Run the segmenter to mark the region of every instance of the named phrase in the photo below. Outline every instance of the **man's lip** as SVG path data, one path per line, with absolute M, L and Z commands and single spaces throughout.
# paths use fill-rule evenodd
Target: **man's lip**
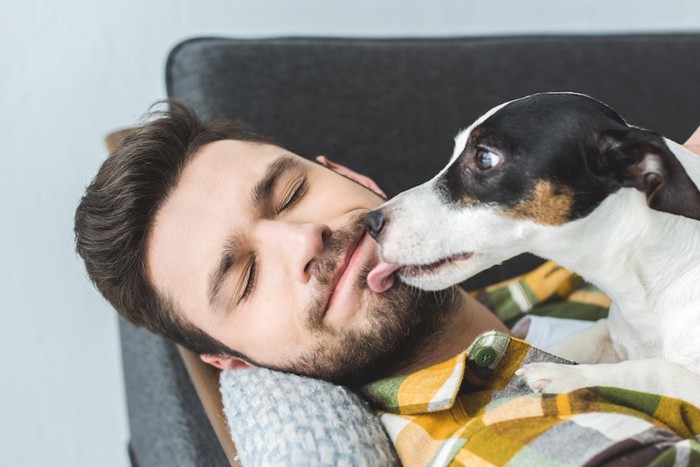
M 356 240 L 352 242 L 346 250 L 342 260 L 339 263 L 340 267 L 338 267 L 334 275 L 331 285 L 328 289 L 329 293 L 324 313 L 324 317 L 332 304 L 336 293 L 336 289 L 340 281 L 345 273 L 352 258 L 361 242 L 367 233 L 363 230 Z

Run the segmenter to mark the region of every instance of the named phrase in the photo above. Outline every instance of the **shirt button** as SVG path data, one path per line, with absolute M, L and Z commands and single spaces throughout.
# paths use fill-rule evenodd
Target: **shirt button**
M 495 361 L 497 354 L 496 350 L 492 347 L 488 346 L 483 346 L 476 351 L 474 360 L 477 366 L 484 368 L 488 367 Z

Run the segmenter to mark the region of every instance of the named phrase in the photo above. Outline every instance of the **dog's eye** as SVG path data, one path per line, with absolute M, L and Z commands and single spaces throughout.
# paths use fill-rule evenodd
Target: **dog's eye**
M 488 170 L 493 168 L 497 166 L 501 161 L 501 156 L 487 149 L 483 148 L 478 148 L 476 155 L 476 163 L 477 167 L 481 170 Z

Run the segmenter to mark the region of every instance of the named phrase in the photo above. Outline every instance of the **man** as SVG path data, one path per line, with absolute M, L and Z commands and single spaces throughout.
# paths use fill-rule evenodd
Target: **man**
M 419 292 L 373 270 L 378 261 L 376 246 L 363 230 L 362 215 L 385 200 L 382 191 L 369 179 L 320 157 L 318 164 L 305 160 L 233 123 L 205 124 L 182 105 L 171 104 L 171 108 L 140 128 L 103 165 L 75 213 L 77 247 L 96 286 L 123 316 L 200 354 L 203 361 L 225 370 L 257 365 L 364 387 L 367 396 L 390 413 L 383 418 L 404 462 L 428 463 L 441 456 L 462 462 L 522 460 L 557 459 L 541 449 L 527 450 L 521 448 L 549 433 L 553 441 L 568 443 L 582 435 L 577 429 L 557 436 L 567 417 L 592 412 L 612 412 L 644 437 L 633 441 L 639 446 L 630 459 L 645 463 L 671 451 L 687 456 L 699 454 L 697 443 L 687 441 L 700 433 L 700 411 L 677 400 L 662 398 L 663 414 L 623 390 L 611 396 L 588 391 L 549 400 L 525 392 L 512 374 L 524 360 L 554 358 L 506 335 L 506 327 L 485 306 L 457 287 L 437 293 Z M 618 430 L 613 443 L 590 443 L 587 453 L 572 454 L 568 460 L 613 459 L 620 447 Z M 547 297 L 566 285 L 572 276 L 547 263 L 536 277 L 560 278 Z M 526 418 L 489 408 L 489 402 L 504 398 L 525 409 Z M 598 434 L 606 432 L 610 417 L 589 422 Z M 496 438 L 504 442 L 499 449 L 486 448 Z M 682 410 L 692 415 L 688 421 L 674 416 Z M 494 432 L 494 414 L 503 430 Z

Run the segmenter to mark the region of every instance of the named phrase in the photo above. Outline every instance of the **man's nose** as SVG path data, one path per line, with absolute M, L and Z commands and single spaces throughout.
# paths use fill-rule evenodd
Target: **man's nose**
M 364 218 L 364 223 L 367 231 L 376 241 L 381 233 L 386 223 L 386 219 L 383 214 L 381 209 L 371 211 L 366 214 Z
M 268 240 L 273 244 L 277 245 L 272 260 L 287 265 L 289 276 L 306 283 L 313 274 L 312 268 L 315 261 L 323 255 L 325 247 L 325 243 L 332 233 L 330 229 L 326 224 L 312 223 L 295 223 L 277 221 L 270 225 L 276 228 L 267 229 Z

